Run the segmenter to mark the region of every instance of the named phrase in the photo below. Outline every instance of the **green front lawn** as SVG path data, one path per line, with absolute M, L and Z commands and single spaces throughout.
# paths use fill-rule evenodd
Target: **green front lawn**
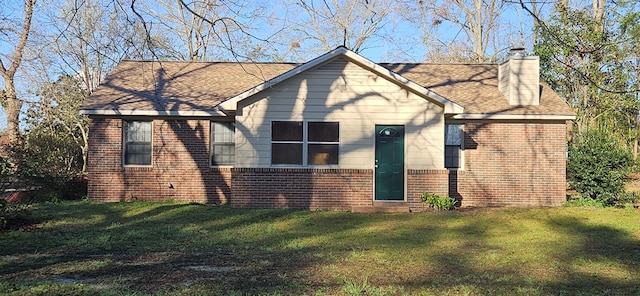
M 85 202 L 34 205 L 32 219 L 38 223 L 0 234 L 0 294 L 5 295 L 149 295 L 468 295 L 604 295 L 640 295 L 640 215 L 637 211 L 621 209 L 564 208 L 477 210 L 405 214 L 364 214 L 278 210 L 251 210 L 188 204 L 140 202 L 101 204 Z

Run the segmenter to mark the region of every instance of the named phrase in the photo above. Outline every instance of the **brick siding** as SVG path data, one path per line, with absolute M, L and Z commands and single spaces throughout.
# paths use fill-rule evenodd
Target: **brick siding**
M 422 201 L 421 196 L 424 192 L 434 193 L 443 196 L 448 196 L 448 183 L 449 171 L 445 169 L 441 170 L 407 170 L 407 202 L 409 205 L 410 211 L 415 212 L 425 211 L 426 207 Z
M 373 183 L 372 179 L 373 171 L 365 169 L 299 169 L 277 168 L 251 168 L 243 169 L 239 168 L 233 170 L 233 180 L 231 205 L 238 207 L 279 208 L 346 210 L 351 210 L 351 206 L 364 206 L 372 204 L 373 194 L 372 189 Z
M 209 120 L 153 120 L 153 167 L 122 167 L 122 123 L 121 119 L 92 118 L 90 124 L 89 180 L 88 195 L 96 201 L 161 200 L 191 201 L 214 203 L 229 203 L 233 206 L 244 207 L 349 210 L 354 206 L 371 206 L 373 198 L 373 169 L 249 168 L 209 168 Z M 464 169 L 459 171 L 439 170 L 407 170 L 407 202 L 412 212 L 426 209 L 419 198 L 424 191 L 458 198 L 464 206 L 557 206 L 565 201 L 566 140 L 564 123 L 472 123 L 465 123 Z
M 209 120 L 154 120 L 152 140 L 153 144 L 152 167 L 122 167 L 122 120 L 116 119 L 92 118 L 90 124 L 90 147 L 88 168 L 89 172 L 88 194 L 93 199 L 99 201 L 152 200 L 165 200 L 190 201 L 214 203 L 226 203 L 231 193 L 231 168 L 210 168 L 208 150 L 210 130 Z
M 466 123 L 464 127 L 465 132 L 464 145 L 464 170 L 453 172 L 450 178 L 450 196 L 460 199 L 463 206 L 558 206 L 566 201 L 566 126 L 564 122 L 550 123 Z

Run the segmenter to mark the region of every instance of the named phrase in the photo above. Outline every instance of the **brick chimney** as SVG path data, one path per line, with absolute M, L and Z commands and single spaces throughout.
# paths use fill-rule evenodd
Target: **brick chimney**
M 509 56 L 506 61 L 499 65 L 498 80 L 498 85 L 499 89 L 507 99 L 510 105 L 518 106 L 531 105 L 539 105 L 540 99 L 539 80 L 540 74 L 539 57 L 535 56 L 525 56 L 524 48 L 512 48 L 509 52 Z

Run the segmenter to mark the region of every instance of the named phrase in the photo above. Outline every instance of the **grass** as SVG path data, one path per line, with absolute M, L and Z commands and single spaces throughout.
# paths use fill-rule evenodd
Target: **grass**
M 640 219 L 636 210 L 596 208 L 501 209 L 405 214 L 364 214 L 278 210 L 251 210 L 190 204 L 140 202 L 100 204 L 88 202 L 66 202 L 54 204 L 36 204 L 31 218 L 39 223 L 0 234 L 0 295 L 336 295 L 640 295 Z

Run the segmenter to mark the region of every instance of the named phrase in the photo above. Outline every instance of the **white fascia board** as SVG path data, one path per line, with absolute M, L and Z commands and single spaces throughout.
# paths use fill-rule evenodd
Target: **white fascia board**
M 537 114 L 458 114 L 451 117 L 451 118 L 456 119 L 461 119 L 480 120 L 484 119 L 501 120 L 574 120 L 576 115 L 559 115 Z
M 183 111 L 170 111 L 162 110 L 164 111 L 150 110 L 93 110 L 81 109 L 78 114 L 85 115 L 92 115 L 115 116 L 175 116 L 198 117 L 223 117 L 228 115 L 218 110 L 206 111 L 195 110 Z
M 445 114 L 459 114 L 463 112 L 463 107 L 443 97 L 434 92 L 419 85 L 409 80 L 404 77 L 385 68 L 344 47 L 339 47 L 293 69 L 223 102 L 217 106 L 223 111 L 236 111 L 238 102 L 250 96 L 260 92 L 276 84 L 317 66 L 339 55 L 342 55 L 351 61 L 379 75 L 403 85 L 414 92 L 432 100 L 444 106 Z

